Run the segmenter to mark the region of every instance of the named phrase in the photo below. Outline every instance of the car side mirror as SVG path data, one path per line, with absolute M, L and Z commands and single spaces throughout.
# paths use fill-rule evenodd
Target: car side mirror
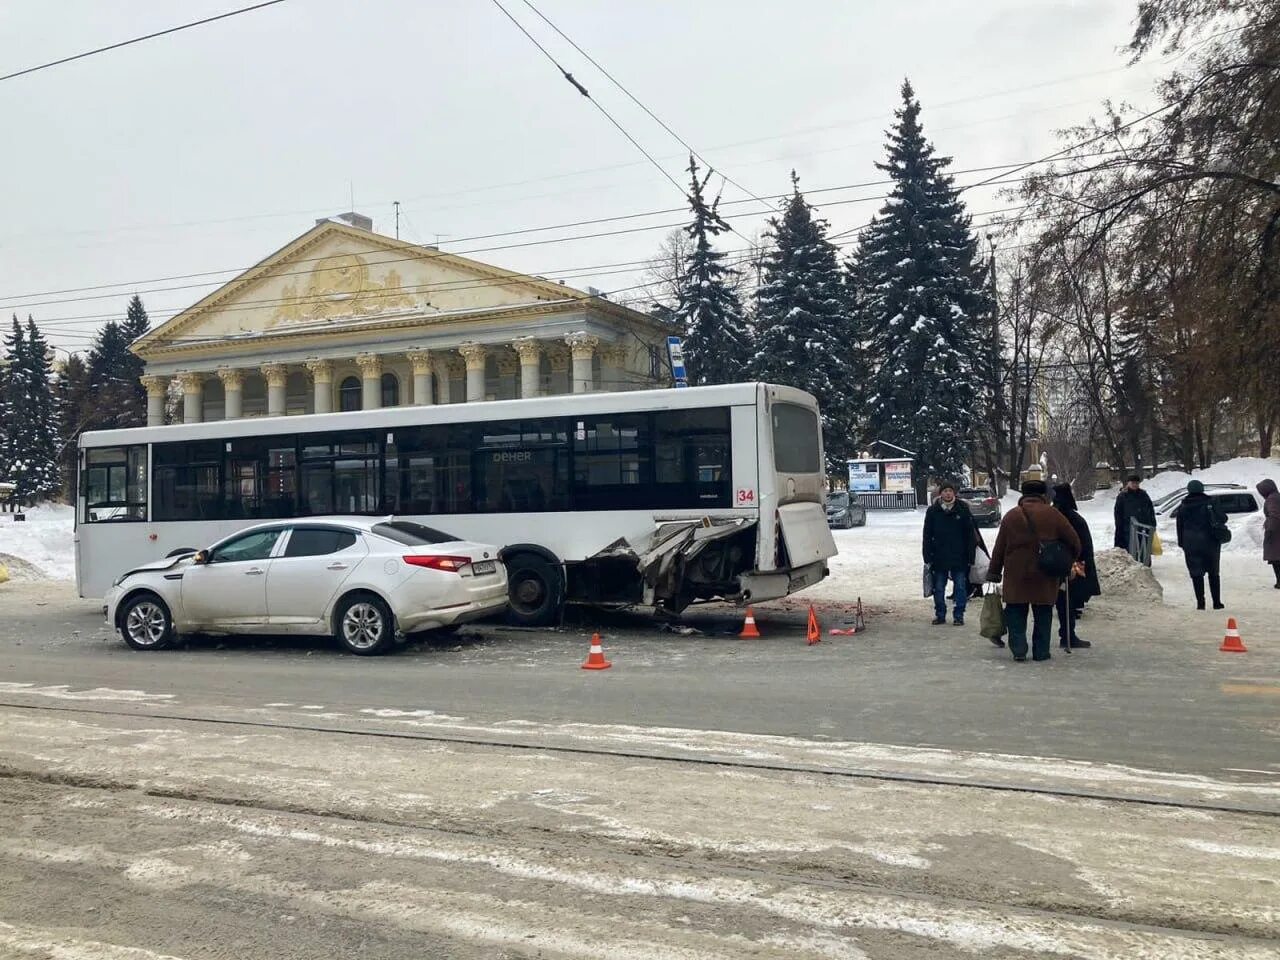
M 192 563 L 196 565 L 202 565 L 208 563 L 208 556 L 207 551 L 202 550 L 195 553 L 192 559 Z

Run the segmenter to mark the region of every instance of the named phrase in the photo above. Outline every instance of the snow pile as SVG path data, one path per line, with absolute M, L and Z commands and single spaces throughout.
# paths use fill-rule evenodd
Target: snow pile
M 69 580 L 74 578 L 74 508 L 60 504 L 44 504 L 25 511 L 26 522 L 15 522 L 11 514 L 0 514 L 0 553 L 26 562 L 10 564 L 10 574 L 13 579 L 37 579 L 28 574 L 33 567 L 41 579 Z
M 1247 552 L 1261 557 L 1264 534 L 1265 515 L 1260 509 L 1255 513 L 1245 515 L 1242 520 L 1238 515 L 1229 516 L 1229 526 L 1233 535 L 1232 540 L 1222 548 L 1224 552 Z
M 1103 598 L 1123 602 L 1138 602 L 1159 603 L 1163 602 L 1163 589 L 1151 568 L 1137 562 L 1124 549 L 1113 547 L 1096 551 L 1095 560 Z
M 1276 479 L 1280 483 L 1280 460 L 1242 457 L 1216 463 L 1202 470 L 1195 470 L 1191 475 L 1181 471 L 1168 471 L 1157 474 L 1142 485 L 1154 499 L 1184 488 L 1187 482 L 1194 477 L 1207 484 L 1216 483 L 1235 483 L 1254 491 L 1257 483 L 1266 478 Z
M 20 557 L 0 552 L 0 566 L 4 567 L 9 579 L 16 581 L 41 581 L 49 579 L 43 571 Z

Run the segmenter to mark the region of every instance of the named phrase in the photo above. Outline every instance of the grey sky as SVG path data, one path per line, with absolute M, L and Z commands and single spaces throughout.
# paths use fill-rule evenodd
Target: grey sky
M 317 217 L 354 207 L 374 217 L 377 231 L 393 234 L 392 200 L 402 201 L 401 237 L 462 252 L 571 234 L 670 223 L 683 218 L 672 214 L 592 228 L 478 241 L 463 238 L 551 224 L 681 206 L 681 197 L 487 0 L 291 0 L 275 7 L 0 83 L 1 168 L 6 200 L 0 224 L 0 315 L 33 313 L 58 346 L 81 349 L 101 320 L 69 318 L 121 313 L 136 288 L 158 322 L 214 288 L 158 278 L 250 265 L 306 230 Z M 961 169 L 1031 159 L 1055 148 L 1054 129 L 1080 122 L 1106 97 L 1149 105 L 1160 62 L 1129 68 L 1119 49 L 1129 30 L 1135 0 L 911 0 L 645 0 L 534 0 L 542 10 L 710 161 L 759 195 L 785 193 L 793 165 L 807 191 L 880 179 L 874 168 L 903 76 L 910 76 L 923 105 L 926 133 Z M 9 0 L 0 7 L 0 73 L 242 6 L 248 1 Z M 543 275 L 651 256 L 665 231 L 475 252 L 476 258 Z M 681 183 L 684 152 L 517 0 L 502 1 Z M 865 223 L 879 203 L 823 204 L 879 195 L 880 187 L 813 194 L 835 232 Z M 601 271 L 569 282 L 612 290 L 638 283 L 637 272 Z M 966 195 L 974 215 L 1006 205 L 985 190 Z M 73 294 L 18 296 L 109 283 L 125 286 Z M 762 226 L 763 215 L 732 220 L 749 237 Z M 105 294 L 104 299 L 35 304 Z

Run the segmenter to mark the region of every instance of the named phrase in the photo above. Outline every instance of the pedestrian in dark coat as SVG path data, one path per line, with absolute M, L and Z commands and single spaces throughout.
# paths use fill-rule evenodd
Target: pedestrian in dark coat
M 1207 574 L 1214 609 L 1224 609 L 1221 599 L 1220 564 L 1221 544 L 1214 534 L 1214 527 L 1226 527 L 1226 514 L 1204 491 L 1204 485 L 1198 480 L 1190 480 L 1187 485 L 1188 493 L 1176 509 L 1176 522 L 1177 536 L 1194 589 L 1198 610 L 1205 610 L 1205 579 Z
M 1064 482 L 1053 487 L 1053 506 L 1065 516 L 1082 544 L 1079 559 L 1084 571 L 1079 575 L 1070 579 L 1066 591 L 1059 591 L 1056 602 L 1059 625 L 1060 647 L 1086 648 L 1092 646 L 1089 641 L 1082 640 L 1075 635 L 1074 624 L 1087 601 L 1101 592 L 1094 555 L 1094 546 L 1088 524 L 1079 512 L 1071 485 Z M 1068 622 L 1073 626 L 1068 639 Z M 1070 603 L 1070 622 L 1068 618 L 1068 603 Z
M 1264 500 L 1264 519 L 1263 560 L 1272 565 L 1276 580 L 1275 588 L 1280 590 L 1280 492 L 1275 481 L 1271 479 L 1266 479 L 1257 484 L 1256 488 Z
M 963 625 L 968 596 L 968 571 L 974 560 L 977 540 L 974 520 L 967 506 L 957 498 L 954 483 L 943 483 L 939 489 L 939 498 L 926 511 L 923 532 L 923 560 L 931 569 L 935 616 L 932 622 L 936 626 L 946 622 L 946 588 L 949 578 L 954 584 L 953 624 Z
M 1154 527 L 1156 523 L 1154 506 L 1150 496 L 1140 487 L 1141 477 L 1132 474 L 1127 480 L 1126 487 L 1118 496 L 1114 507 L 1115 531 L 1115 546 L 1130 551 L 1130 522 L 1134 521 Z
M 1025 661 L 1027 652 L 1027 622 L 1029 610 L 1033 615 L 1032 656 L 1036 661 L 1049 660 L 1053 609 L 1059 589 L 1059 580 L 1041 571 L 1038 561 L 1040 543 L 1056 540 L 1064 542 L 1075 560 L 1079 558 L 1081 547 L 1079 538 L 1066 517 L 1047 503 L 1047 487 L 1041 480 L 1023 482 L 1018 508 L 1008 512 L 1002 519 L 992 554 L 988 582 L 1002 582 L 1010 649 L 1016 661 Z

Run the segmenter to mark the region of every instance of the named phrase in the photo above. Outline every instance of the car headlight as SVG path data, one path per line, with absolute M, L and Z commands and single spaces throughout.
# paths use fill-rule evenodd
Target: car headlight
M 120 586 L 123 582 L 131 573 L 127 572 L 118 577 L 113 583 L 112 586 L 114 588 Z

